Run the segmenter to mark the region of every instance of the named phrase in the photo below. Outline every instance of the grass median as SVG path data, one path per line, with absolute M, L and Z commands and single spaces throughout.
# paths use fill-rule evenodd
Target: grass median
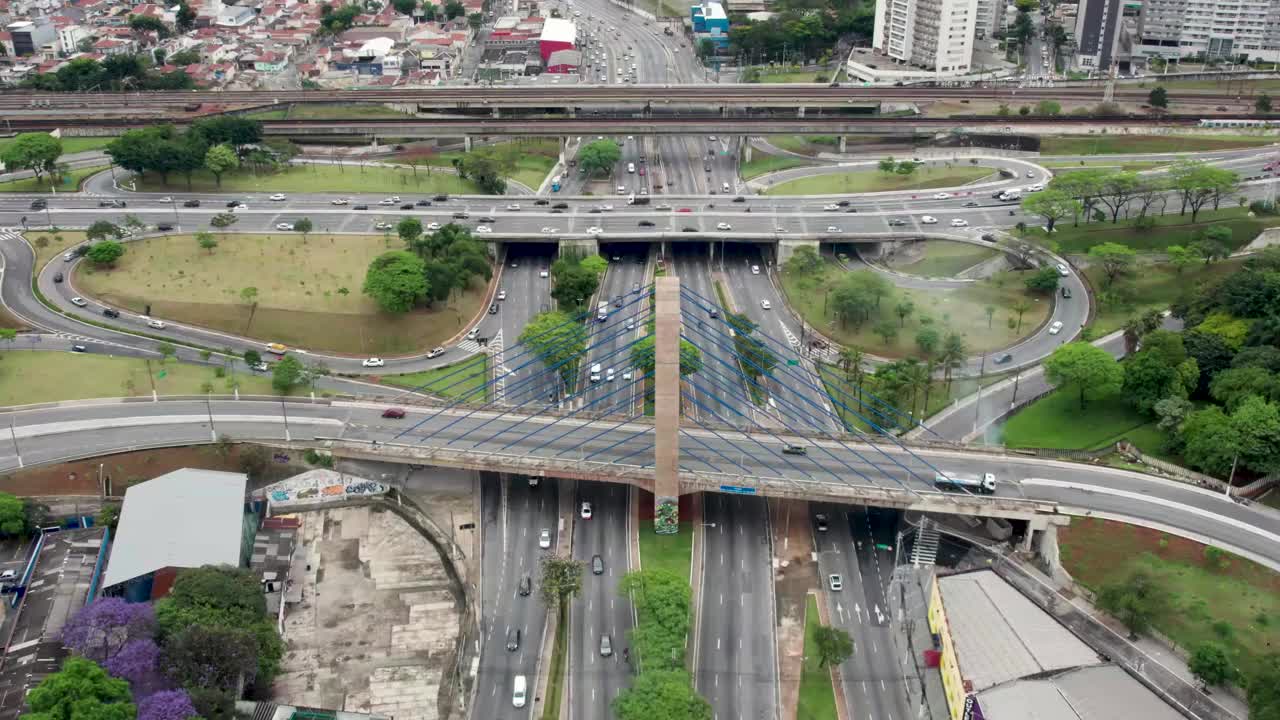
M 561 612 L 556 629 L 549 671 L 548 682 L 542 716 L 542 720 L 560 720 L 560 708 L 563 691 L 566 659 L 568 652 L 567 640 L 568 636 L 568 622 L 567 613 Z
M 111 397 L 150 397 L 153 391 L 159 395 L 232 394 L 237 388 L 242 395 L 275 395 L 269 374 L 236 373 L 228 369 L 220 378 L 215 367 L 182 363 L 172 360 L 165 362 L 107 355 L 40 351 L 41 344 L 20 338 L 3 352 L 0 366 L 0 406 L 5 406 Z
M 485 402 L 488 394 L 484 391 L 488 378 L 488 356 L 484 354 L 474 354 L 455 363 L 426 371 L 387 376 L 382 378 L 383 382 L 410 390 L 468 402 Z
M 245 169 L 223 175 L 220 186 L 211 173 L 202 170 L 193 174 L 190 187 L 182 175 L 172 173 L 165 184 L 158 175 L 150 174 L 135 179 L 137 192 L 148 192 L 295 193 L 411 193 L 428 194 L 443 193 L 466 194 L 484 194 L 477 186 L 451 173 L 426 171 L 422 169 L 389 167 L 374 165 L 287 165 L 279 171 L 254 173 Z M 254 201 L 268 204 L 265 197 Z
M 804 643 L 804 653 L 797 712 L 796 717 L 806 720 L 837 720 L 838 716 L 831 669 L 820 664 L 816 638 L 817 629 L 821 624 L 818 612 L 816 597 L 811 594 L 807 596 L 806 606 Z
M 991 168 L 957 166 L 950 168 L 922 168 L 910 175 L 887 174 L 877 170 L 867 170 L 815 175 L 782 182 L 766 190 L 765 195 L 804 195 L 873 192 L 959 187 L 993 175 Z
M 659 535 L 654 532 L 654 524 L 652 520 L 640 521 L 639 534 L 639 543 L 641 567 L 645 570 L 661 569 L 671 572 L 682 578 L 689 579 L 691 570 L 693 533 L 694 529 L 692 523 L 681 522 L 677 533 L 668 535 Z
M 984 247 L 957 242 L 927 241 L 919 252 L 914 252 L 909 255 L 901 254 L 895 256 L 889 263 L 890 267 L 899 272 L 924 277 L 953 277 L 959 273 L 998 255 L 999 251 Z
M 369 262 L 387 250 L 402 247 L 398 240 L 368 235 L 335 235 L 284 233 L 218 235 L 218 246 L 211 252 L 200 249 L 192 236 L 184 234 L 151 238 L 128 243 L 126 252 L 113 269 L 98 269 L 81 262 L 73 280 L 80 293 L 141 314 L 151 304 L 153 316 L 261 340 L 310 349 L 373 355 L 410 354 L 443 344 L 480 311 L 486 285 L 481 279 L 449 301 L 399 314 L 382 312 L 361 290 Z M 245 288 L 257 289 L 250 297 Z
M 1086 136 L 1054 136 L 1042 138 L 1040 150 L 1042 156 L 1061 155 L 1136 154 L 1210 151 L 1264 146 L 1277 142 L 1275 137 L 1247 135 L 1123 135 L 1099 134 Z
M 60 137 L 62 147 L 63 161 L 65 161 L 65 156 L 78 153 L 104 149 L 108 144 L 116 139 L 115 137 L 95 137 Z M 0 153 L 13 142 L 15 138 L 2 138 L 0 142 Z
M 793 157 L 773 155 L 754 150 L 750 161 L 741 161 L 739 167 L 739 173 L 743 180 L 749 180 L 764 174 L 809 165 L 805 159 Z
M 60 177 L 59 181 L 55 183 L 47 176 L 40 179 L 30 178 L 0 182 L 0 192 L 7 193 L 43 193 L 55 190 L 65 192 L 78 192 L 83 181 L 91 176 L 107 169 L 106 165 L 86 168 L 73 169 Z M 30 210 L 28 215 L 38 218 L 42 211 Z M 39 221 L 29 217 L 29 224 Z

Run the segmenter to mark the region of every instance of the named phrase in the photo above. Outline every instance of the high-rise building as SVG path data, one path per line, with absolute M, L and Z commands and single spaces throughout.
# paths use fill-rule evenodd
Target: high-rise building
M 1104 72 L 1110 69 L 1115 57 L 1120 34 L 1123 0 L 1080 0 L 1077 10 L 1074 35 L 1077 47 L 1074 59 L 1074 66 L 1079 70 Z
M 938 75 L 955 75 L 969 73 L 978 11 L 978 0 L 877 0 L 873 45 L 877 51 L 901 64 L 905 64 L 931 71 Z
M 1173 58 L 1203 53 L 1208 57 L 1226 58 L 1246 55 L 1250 59 L 1280 61 L 1280 0 L 1144 0 L 1141 16 L 1140 42 L 1135 49 L 1146 56 Z
M 16 56 L 34 55 L 40 52 L 45 45 L 54 45 L 57 41 L 57 34 L 52 24 L 45 17 L 35 21 L 25 20 L 12 23 L 5 28 L 10 35 L 14 50 Z

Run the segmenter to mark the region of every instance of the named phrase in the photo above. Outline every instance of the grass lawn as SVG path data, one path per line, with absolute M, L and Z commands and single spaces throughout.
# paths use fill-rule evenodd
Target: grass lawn
M 869 170 L 824 174 L 801 178 L 781 183 L 766 190 L 765 195 L 799 195 L 868 192 L 956 187 L 970 183 L 992 175 L 990 168 L 953 167 L 949 169 L 922 168 L 910 176 L 888 175 L 877 170 Z
M 568 649 L 567 645 L 568 623 L 562 612 L 560 620 L 557 624 L 550 666 L 549 677 L 542 719 L 547 720 L 558 720 L 560 716 L 560 705 L 563 692 L 564 679 L 564 670 Z
M 1142 86 L 1154 88 L 1157 84 L 1169 90 L 1210 90 L 1221 92 L 1224 87 L 1224 82 L 1212 80 L 1176 80 L 1162 81 L 1151 75 Z M 1244 81 L 1244 89 L 1240 94 L 1247 95 L 1250 90 L 1280 90 L 1280 80 L 1261 79 Z M 1232 82 L 1231 87 L 1238 87 L 1240 82 Z
M 926 277 L 951 277 L 962 271 L 996 256 L 1000 251 L 959 242 L 937 241 L 926 241 L 924 245 L 923 255 L 904 263 L 892 262 L 890 267 L 900 272 Z
M 31 244 L 36 254 L 35 268 L 36 273 L 47 263 L 75 245 L 86 240 L 84 231 L 66 230 L 61 230 L 54 232 L 47 230 L 30 230 L 23 235 Z
M 638 531 L 640 555 L 640 567 L 645 570 L 661 569 L 669 571 L 682 578 L 688 579 L 691 573 L 692 547 L 694 529 L 692 523 L 681 522 L 677 533 L 670 535 L 659 535 L 654 532 L 654 524 L 652 520 L 641 520 Z
M 1142 251 L 1159 251 L 1171 245 L 1188 246 L 1197 240 L 1197 235 L 1212 225 L 1224 225 L 1232 229 L 1231 249 L 1235 250 L 1251 241 L 1266 227 L 1280 225 L 1280 217 L 1273 216 L 1249 218 L 1246 209 L 1232 208 L 1215 211 L 1202 211 L 1193 225 L 1190 215 L 1167 214 L 1155 216 L 1156 225 L 1152 229 L 1144 231 L 1136 229 L 1122 218 L 1114 225 L 1110 221 L 1073 225 L 1070 218 L 1056 225 L 1052 238 L 1062 254 L 1084 254 L 1094 245 L 1106 242 L 1115 242 Z M 1042 228 L 1036 227 L 1027 231 L 1028 236 L 1043 240 L 1046 236 Z M 1175 211 L 1178 206 L 1175 201 L 1171 201 L 1169 208 Z
M 1165 161 L 1143 161 L 1119 163 L 1104 161 L 1052 161 L 1039 163 L 1045 167 L 1058 170 L 1057 174 L 1078 170 L 1103 168 L 1127 172 L 1137 172 L 1164 167 L 1169 163 Z
M 101 149 L 117 138 L 108 136 L 100 137 L 75 137 L 61 137 L 63 156 L 77 153 Z M 0 138 L 0 152 L 12 142 L 14 138 Z
M 776 147 L 792 152 L 808 155 L 816 155 L 820 152 L 834 152 L 838 151 L 839 142 L 837 136 L 777 135 L 767 137 L 767 141 Z M 862 136 L 849 136 L 846 145 L 854 144 Z
M 476 145 L 472 152 L 486 154 L 495 159 L 501 167 L 511 168 L 506 176 L 536 190 L 559 160 L 560 147 L 558 138 L 524 138 L 486 145 Z M 438 152 L 431 148 L 408 149 L 397 157 L 397 161 L 434 167 L 452 167 L 452 161 L 466 155 L 465 151 L 454 151 Z
M 361 291 L 367 266 L 377 256 L 402 244 L 397 240 L 385 241 L 381 236 L 361 235 L 330 236 L 318 231 L 306 239 L 296 233 L 219 235 L 219 246 L 211 253 L 198 248 L 192 236 L 183 234 L 131 242 L 115 269 L 101 270 L 82 263 L 73 280 L 82 293 L 141 313 L 149 303 L 155 316 L 255 338 L 310 349 L 373 355 L 404 354 L 443 344 L 479 311 L 485 285 L 480 281 L 449 303 L 401 314 L 383 313 Z M 247 287 L 257 288 L 256 304 L 243 301 L 240 291 Z
M 810 593 L 807 597 L 805 623 L 804 656 L 796 718 L 807 720 L 835 720 L 838 716 L 830 667 L 820 667 L 816 636 L 817 629 L 821 625 L 815 596 Z
M 803 71 L 760 74 L 758 82 L 767 84 L 831 82 L 832 71 Z M 818 80 L 819 75 L 823 76 L 824 80 Z
M 1245 135 L 1126 135 L 1101 134 L 1086 136 L 1054 136 L 1041 138 L 1041 155 L 1075 155 L 1120 154 L 1210 151 L 1217 150 L 1264 146 L 1278 142 L 1276 137 Z
M 462 180 L 452 173 L 430 173 L 408 169 L 371 166 L 364 167 L 315 165 L 291 165 L 279 172 L 266 172 L 255 175 L 248 170 L 225 174 L 219 190 L 212 174 L 205 171 L 194 172 L 192 185 L 189 189 L 184 177 L 172 173 L 166 186 L 155 173 L 144 175 L 137 182 L 139 192 L 322 192 L 359 192 L 484 194 L 472 183 Z
M 1153 420 L 1139 413 L 1124 401 L 1118 394 L 1106 399 L 1089 402 L 1084 410 L 1080 410 L 1078 393 L 1054 392 L 1020 410 L 1006 421 L 1001 429 L 1003 442 L 1007 447 L 1035 447 L 1073 449 L 1092 449 L 1111 444 L 1136 432 L 1140 436 L 1132 439 L 1145 451 L 1143 445 L 1153 440 L 1158 443 L 1159 433 L 1155 430 Z
M 950 390 L 941 378 L 932 382 L 927 396 L 922 392 L 916 397 L 909 396 L 898 402 L 877 382 L 873 374 L 868 376 L 862 382 L 864 393 L 859 404 L 857 389 L 845 380 L 843 371 L 836 366 L 821 364 L 821 375 L 828 394 L 839 401 L 833 406 L 848 425 L 863 431 L 873 430 L 872 423 L 887 430 L 895 425 L 903 431 L 913 426 L 913 419 L 927 418 L 941 411 L 955 399 L 967 396 L 977 391 L 979 385 L 986 387 L 1006 378 L 1006 374 L 984 376 L 980 381 L 975 378 L 954 378 Z M 905 417 L 886 408 L 883 404 L 889 404 L 906 413 Z
M 1165 263 L 1143 263 L 1129 278 L 1117 280 L 1118 284 L 1126 284 L 1132 288 L 1133 302 L 1120 308 L 1106 303 L 1100 306 L 1091 325 L 1096 338 L 1121 328 L 1129 318 L 1143 314 L 1146 310 L 1155 309 L 1163 310 L 1169 308 L 1182 294 L 1203 284 L 1215 281 L 1240 269 L 1245 259 L 1239 258 L 1217 262 L 1211 265 L 1196 264 L 1179 275 L 1172 266 Z M 1094 287 L 1100 290 L 1105 287 L 1105 276 L 1099 267 L 1089 267 L 1085 271 Z
M 1235 666 L 1248 675 L 1256 669 L 1263 656 L 1280 646 L 1280 574 L 1244 559 L 1228 555 L 1219 562 L 1209 562 L 1203 545 L 1154 530 L 1109 521 L 1075 518 L 1070 526 L 1059 530 L 1060 553 L 1066 570 L 1078 581 L 1095 591 L 1106 583 L 1121 581 L 1135 570 L 1145 570 L 1167 590 L 1168 606 L 1154 618 L 1153 626 L 1189 653 L 1205 642 L 1217 642 L 1229 653 Z
M 875 355 L 897 358 L 920 355 L 914 337 L 923 325 L 931 323 L 943 334 L 955 331 L 963 336 L 971 354 L 1007 347 L 1035 329 L 1049 314 L 1051 303 L 1043 298 L 1026 294 L 1022 273 L 1006 271 L 956 289 L 938 290 L 914 290 L 895 288 L 881 300 L 879 311 L 873 311 L 871 319 L 859 327 L 849 324 L 843 325 L 836 320 L 834 306 L 827 302 L 827 293 L 838 285 L 847 273 L 832 262 L 825 262 L 821 271 L 803 277 L 784 272 L 780 276 L 789 304 L 810 323 L 842 345 L 856 347 Z M 887 342 L 871 330 L 883 319 L 902 326 L 893 309 L 901 300 L 911 300 L 914 310 L 896 336 Z M 1017 315 L 1009 309 L 1017 299 L 1028 299 L 1032 308 L 1023 315 L 1021 330 L 1008 328 L 1008 319 Z M 988 305 L 997 309 L 989 322 L 985 312 Z
M 241 394 L 275 395 L 269 375 L 239 374 L 216 377 L 214 368 L 169 360 L 163 364 L 158 361 L 90 354 L 13 350 L 4 352 L 0 361 L 0 406 L 7 406 L 108 397 L 150 396 L 153 389 L 160 395 L 197 395 L 209 390 L 214 394 L 231 394 L 237 385 Z M 19 339 L 14 346 L 20 348 L 25 346 Z
M 745 181 L 767 173 L 808 165 L 806 161 L 800 158 L 767 154 L 753 149 L 753 156 L 751 161 L 741 161 L 739 167 L 739 174 Z
M 34 178 L 29 178 L 0 183 L 0 193 L 38 193 L 49 192 L 51 188 L 50 180 L 47 176 L 38 181 Z M 107 165 L 74 169 L 62 176 L 61 181 L 56 187 L 63 192 L 73 192 L 78 191 L 81 183 L 88 177 L 107 169 Z M 35 214 L 39 211 L 31 211 L 31 214 Z
M 487 376 L 488 356 L 483 354 L 475 354 L 455 363 L 427 371 L 387 376 L 383 378 L 383 382 L 420 392 L 432 394 L 448 398 L 465 399 L 470 402 L 485 402 L 486 394 L 480 391 L 486 384 Z

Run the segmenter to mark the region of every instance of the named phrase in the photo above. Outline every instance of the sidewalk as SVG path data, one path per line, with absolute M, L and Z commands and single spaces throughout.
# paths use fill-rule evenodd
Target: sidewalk
M 782 711 L 782 720 L 804 720 L 796 718 L 803 665 L 806 601 L 809 593 L 819 586 L 817 566 L 813 561 L 813 542 L 810 533 L 808 501 L 782 499 L 769 502 L 770 524 L 773 535 L 774 556 L 773 561 L 777 629 L 776 638 L 779 673 L 779 694 Z

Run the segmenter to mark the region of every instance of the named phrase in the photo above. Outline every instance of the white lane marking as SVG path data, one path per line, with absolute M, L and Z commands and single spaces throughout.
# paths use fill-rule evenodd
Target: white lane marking
M 1095 494 L 1104 494 L 1167 507 L 1190 513 L 1201 517 L 1213 519 L 1238 529 L 1253 533 L 1274 543 L 1280 543 L 1280 534 L 1272 533 L 1241 521 L 1170 500 L 1140 493 L 1113 489 L 1098 485 L 1091 485 L 1046 479 L 1028 478 L 1021 483 L 1084 491 Z

